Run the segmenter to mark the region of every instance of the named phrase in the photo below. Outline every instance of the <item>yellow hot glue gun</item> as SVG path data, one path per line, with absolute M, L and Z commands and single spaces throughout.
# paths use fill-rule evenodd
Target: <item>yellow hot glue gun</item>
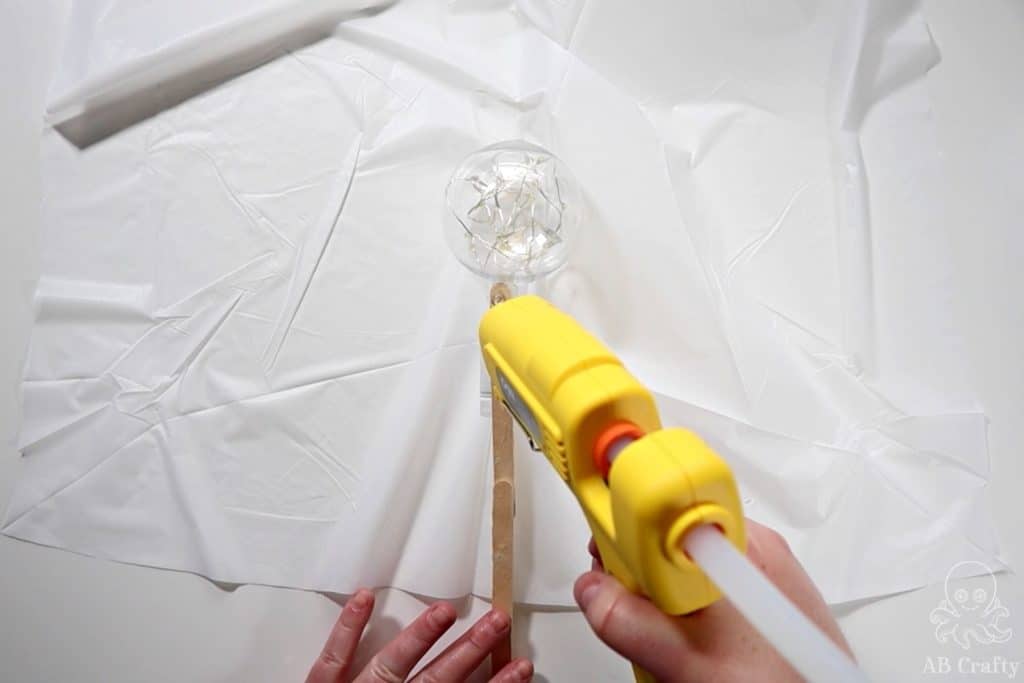
M 682 539 L 691 528 L 714 523 L 737 549 L 745 551 L 744 516 L 730 467 L 697 436 L 683 429 L 663 429 L 652 396 L 609 351 L 568 316 L 537 296 L 520 296 L 494 306 L 483 316 L 479 331 L 483 357 L 495 391 L 524 430 L 535 449 L 542 451 L 579 501 L 591 529 L 605 568 L 631 590 L 648 596 L 663 612 L 676 615 L 692 612 L 716 601 L 721 594 L 682 549 Z
M 479 331 L 482 351 L 493 389 L 529 437 L 534 449 L 542 451 L 579 501 L 599 549 L 604 566 L 630 590 L 645 594 L 666 614 L 682 615 L 704 607 L 722 597 L 708 575 L 727 593 L 733 605 L 807 680 L 834 683 L 864 683 L 866 679 L 855 663 L 746 559 L 744 516 L 730 467 L 697 436 L 683 429 L 662 429 L 652 395 L 627 372 L 620 361 L 569 317 L 538 297 L 522 296 L 495 305 L 483 316 Z M 652 681 L 650 675 L 634 667 L 637 681 Z

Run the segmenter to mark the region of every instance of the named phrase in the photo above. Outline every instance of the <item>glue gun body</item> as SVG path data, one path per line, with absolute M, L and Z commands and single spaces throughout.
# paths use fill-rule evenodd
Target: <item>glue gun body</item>
M 484 359 L 494 390 L 528 436 L 534 449 L 543 453 L 577 499 L 587 519 L 606 569 L 632 591 L 648 596 L 664 613 L 685 614 L 709 605 L 721 597 L 717 589 L 683 551 L 682 539 L 692 527 L 714 523 L 738 550 L 745 551 L 745 532 L 739 496 L 729 466 L 698 437 L 685 429 L 662 429 L 653 397 L 606 348 L 573 320 L 539 297 L 525 296 L 511 299 L 489 309 L 480 323 L 480 341 Z

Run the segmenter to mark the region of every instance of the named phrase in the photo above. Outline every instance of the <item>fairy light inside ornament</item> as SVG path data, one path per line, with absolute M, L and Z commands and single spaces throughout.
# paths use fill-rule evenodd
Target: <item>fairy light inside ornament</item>
M 564 264 L 578 228 L 580 196 L 576 181 L 564 163 L 546 149 L 523 141 L 509 141 L 486 147 L 468 156 L 453 173 L 446 190 L 448 217 L 445 223 L 446 236 L 450 248 L 463 265 L 478 274 L 492 280 L 525 283 L 552 272 Z

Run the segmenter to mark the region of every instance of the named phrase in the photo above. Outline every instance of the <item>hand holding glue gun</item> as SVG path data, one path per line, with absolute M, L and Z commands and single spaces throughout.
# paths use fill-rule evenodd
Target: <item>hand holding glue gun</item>
M 804 680 L 728 600 L 721 600 L 686 616 L 668 616 L 645 598 L 631 593 L 617 580 L 603 571 L 595 544 L 591 544 L 595 570 L 582 575 L 576 582 L 574 594 L 588 622 L 601 640 L 658 681 L 681 683 L 747 683 L 754 681 L 788 682 Z M 778 533 L 751 520 L 747 520 L 747 557 L 769 581 L 846 654 L 852 656 L 843 635 L 816 587 L 793 555 L 786 542 Z
M 480 321 L 480 344 L 494 390 L 538 450 L 542 452 L 575 495 L 592 531 L 601 563 L 618 580 L 593 572 L 578 579 L 574 593 L 590 624 L 602 640 L 634 662 L 637 681 L 788 680 L 798 674 L 810 680 L 831 683 L 865 681 L 818 592 L 776 533 L 745 522 L 733 477 L 726 463 L 695 435 L 683 429 L 663 429 L 651 394 L 626 371 L 621 362 L 570 318 L 536 296 L 522 296 L 494 305 Z

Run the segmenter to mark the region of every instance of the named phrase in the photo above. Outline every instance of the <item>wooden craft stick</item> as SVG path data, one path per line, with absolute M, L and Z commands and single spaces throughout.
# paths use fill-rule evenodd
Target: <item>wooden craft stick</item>
M 515 504 L 513 430 L 512 417 L 492 388 L 492 403 L 491 407 L 493 456 L 492 523 L 492 607 L 503 610 L 512 618 L 514 603 L 513 589 L 514 583 L 514 510 Z M 509 634 L 491 655 L 491 671 L 493 676 L 511 660 L 511 628 Z M 506 284 L 498 282 L 491 288 L 490 301 L 492 306 L 510 298 L 511 292 Z

